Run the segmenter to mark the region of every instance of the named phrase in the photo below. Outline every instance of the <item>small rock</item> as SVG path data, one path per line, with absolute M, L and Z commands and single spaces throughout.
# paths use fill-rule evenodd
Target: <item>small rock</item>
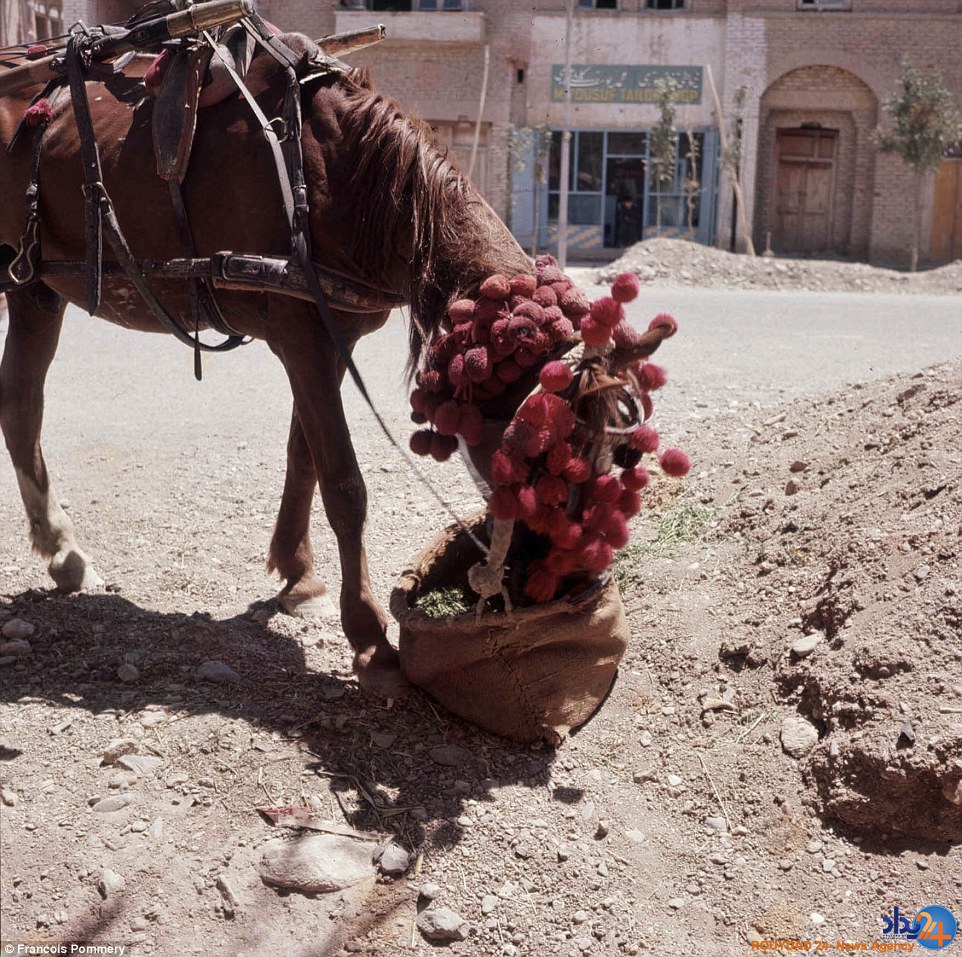
M 34 625 L 20 618 L 14 618 L 5 623 L 0 630 L 3 637 L 11 641 L 16 641 L 26 639 L 33 635 L 36 630 Z
M 836 862 L 832 858 L 827 858 L 822 861 L 822 870 L 827 873 L 829 873 L 834 870 Z
M 140 672 L 134 665 L 127 663 L 123 663 L 118 667 L 117 674 L 119 680 L 125 683 L 133 683 L 138 681 L 140 677 Z
M 95 812 L 100 813 L 109 813 L 121 810 L 131 804 L 134 800 L 133 796 L 126 794 L 121 794 L 102 799 L 93 804 L 91 809 Z
M 393 841 L 388 843 L 380 857 L 378 865 L 382 873 L 388 876 L 399 877 L 407 871 L 410 865 L 410 853 Z
M 818 731 L 812 724 L 803 718 L 793 715 L 785 718 L 782 723 L 781 734 L 781 742 L 783 750 L 792 757 L 799 758 L 803 757 L 813 749 L 818 741 Z
M 126 883 L 124 877 L 107 867 L 103 867 L 101 873 L 99 884 L 99 889 L 102 896 L 106 900 L 112 895 L 119 893 L 124 889 Z
M 921 582 L 927 578 L 930 573 L 930 567 L 926 564 L 921 564 L 915 569 L 914 574 L 915 579 L 919 582 Z
M 826 922 L 826 918 L 818 912 L 812 912 L 810 915 L 810 920 L 813 925 L 817 927 L 822 925 Z
M 896 743 L 897 747 L 901 748 L 914 746 L 916 739 L 916 735 L 914 727 L 914 723 L 911 719 L 907 719 L 903 723 L 900 728 Z
M 11 807 L 16 806 L 18 799 L 17 793 L 7 788 L 3 788 L 0 792 L 0 800 L 5 805 Z
M 444 745 L 432 748 L 429 752 L 429 756 L 436 764 L 449 767 L 459 767 L 472 762 L 472 753 L 466 749 L 452 745 Z
M 433 900 L 441 893 L 441 888 L 437 883 L 431 882 L 427 882 L 420 887 L 419 891 L 419 895 L 426 900 Z
M 806 658 L 814 651 L 816 647 L 824 641 L 824 635 L 818 632 L 813 633 L 794 640 L 790 647 L 792 653 L 799 658 Z
M 530 857 L 531 853 L 530 849 L 527 845 L 522 843 L 517 845 L 514 849 L 514 852 L 516 856 L 522 859 L 526 859 Z
M 625 837 L 632 843 L 638 844 L 643 843 L 646 839 L 645 833 L 634 829 L 625 830 Z
M 164 826 L 164 822 L 162 818 L 157 818 L 150 825 L 146 832 L 147 836 L 154 840 L 158 840 L 163 836 Z
M 486 916 L 492 913 L 496 908 L 498 904 L 498 899 L 496 895 L 491 894 L 487 894 L 482 898 L 481 905 L 481 913 Z
M 684 906 L 684 899 L 680 898 L 672 898 L 667 901 L 667 906 L 671 909 L 676 911 L 682 909 Z
M 224 913 L 229 917 L 234 916 L 239 907 L 239 901 L 233 888 L 225 876 L 222 874 L 217 877 L 215 884 L 222 897 Z
M 15 639 L 0 643 L 0 656 L 13 658 L 29 656 L 32 651 L 32 647 L 29 641 L 20 639 Z
M 143 775 L 152 772 L 163 765 L 163 760 L 157 756 L 146 755 L 126 754 L 117 759 L 117 765 L 133 772 L 138 775 Z
M 815 854 L 822 850 L 823 846 L 823 842 L 819 840 L 811 840 L 806 847 L 806 851 L 811 854 Z
M 784 490 L 784 494 L 787 496 L 795 496 L 800 490 L 801 486 L 795 481 L 790 479 L 786 484 Z
M 222 661 L 209 660 L 202 663 L 196 670 L 195 675 L 198 680 L 203 680 L 215 683 L 234 684 L 240 682 L 240 675 Z
M 453 941 L 466 939 L 469 933 L 468 923 L 456 913 L 448 908 L 429 908 L 424 910 L 417 916 L 416 923 L 418 929 L 425 938 L 432 941 Z
M 138 742 L 129 738 L 124 739 L 115 739 L 109 743 L 102 756 L 102 764 L 106 766 L 115 764 L 121 757 L 135 753 L 138 748 Z
M 334 835 L 318 834 L 304 837 L 292 843 L 279 838 L 268 842 L 264 846 L 259 868 L 262 881 L 270 886 L 307 893 L 331 893 L 357 884 L 374 875 L 370 849 L 360 842 Z
M 672 787 L 676 787 L 680 786 L 683 782 L 683 778 L 677 775 L 673 774 L 669 774 L 667 777 L 667 781 L 668 785 Z
M 590 918 L 590 914 L 584 910 L 576 911 L 572 917 L 573 922 L 577 924 L 581 924 L 587 922 Z
M 596 839 L 600 840 L 606 838 L 610 832 L 610 824 L 606 821 L 603 820 L 599 822 L 594 835 Z
M 707 827 L 720 833 L 725 833 L 728 829 L 726 818 L 710 816 L 705 818 L 703 823 Z
M 807 462 L 799 460 L 795 460 L 789 467 L 789 471 L 792 473 L 798 473 L 806 471 L 810 465 Z

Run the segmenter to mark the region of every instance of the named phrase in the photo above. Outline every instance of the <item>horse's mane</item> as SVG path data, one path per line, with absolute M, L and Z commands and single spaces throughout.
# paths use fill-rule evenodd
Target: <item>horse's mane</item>
M 357 71 L 345 81 L 350 104 L 341 127 L 353 147 L 349 153 L 356 160 L 351 183 L 360 208 L 368 213 L 357 222 L 351 239 L 354 262 L 385 263 L 399 255 L 410 257 L 410 370 L 416 367 L 424 347 L 438 329 L 450 302 L 476 288 L 484 277 L 498 269 L 502 243 L 493 230 L 494 213 L 449 158 L 426 122 L 403 112 L 396 101 L 373 91 L 367 72 Z M 410 249 L 397 248 L 398 237 L 410 236 Z

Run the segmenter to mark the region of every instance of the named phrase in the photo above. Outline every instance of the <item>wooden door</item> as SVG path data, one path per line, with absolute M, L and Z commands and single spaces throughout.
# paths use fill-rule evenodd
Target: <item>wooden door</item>
M 962 258 L 962 157 L 953 157 L 943 161 L 937 172 L 935 186 L 930 254 L 931 259 L 940 264 Z
M 777 137 L 777 167 L 773 248 L 777 252 L 807 256 L 832 250 L 832 231 L 835 157 L 837 137 L 836 130 L 779 130 Z

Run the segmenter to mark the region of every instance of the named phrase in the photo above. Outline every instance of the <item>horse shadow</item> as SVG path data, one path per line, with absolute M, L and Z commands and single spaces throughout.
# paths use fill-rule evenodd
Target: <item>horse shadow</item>
M 79 713 L 110 722 L 110 737 L 125 737 L 133 725 L 142 721 L 149 741 L 153 720 L 164 723 L 164 737 L 176 736 L 175 721 L 205 716 L 222 717 L 249 730 L 250 746 L 222 760 L 234 768 L 232 793 L 249 799 L 252 828 L 258 819 L 256 805 L 291 804 L 292 789 L 253 786 L 276 762 L 299 760 L 305 790 L 327 791 L 337 806 L 335 817 L 353 829 L 391 834 L 408 849 L 452 848 L 465 836 L 465 804 L 496 804 L 500 788 L 515 786 L 542 789 L 550 784 L 554 750 L 532 748 L 495 737 L 448 713 L 419 689 L 392 704 L 366 695 L 347 671 L 314 671 L 296 634 L 279 634 L 268 626 L 275 615 L 293 623 L 270 602 L 253 603 L 243 614 L 218 619 L 206 613 L 182 614 L 145 609 L 116 593 L 64 594 L 36 589 L 0 599 L 0 622 L 18 616 L 36 626 L 29 653 L 0 668 L 0 703 L 45 704 L 53 709 L 48 734 L 67 733 Z M 19 739 L 9 724 L 0 758 L 14 774 L 20 754 L 48 746 L 41 740 Z M 199 664 L 223 661 L 230 670 L 228 683 L 215 683 L 198 677 Z M 345 638 L 331 639 L 326 659 L 350 661 Z M 137 673 L 128 684 L 118 675 L 120 665 L 132 666 Z M 557 794 L 561 802 L 577 801 L 577 796 Z M 286 631 L 309 630 L 299 623 Z M 216 725 L 204 731 L 216 738 Z

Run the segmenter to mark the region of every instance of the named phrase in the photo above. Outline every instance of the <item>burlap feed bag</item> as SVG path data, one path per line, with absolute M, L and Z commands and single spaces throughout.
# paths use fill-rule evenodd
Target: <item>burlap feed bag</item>
M 518 741 L 559 743 L 570 729 L 580 726 L 593 714 L 611 687 L 619 662 L 628 644 L 628 625 L 616 583 L 611 579 L 581 598 L 515 609 L 511 615 L 490 611 L 434 618 L 414 606 L 420 596 L 440 587 L 461 586 L 467 595 L 467 569 L 481 558 L 477 546 L 455 525 L 438 535 L 402 575 L 391 597 L 390 609 L 400 624 L 400 655 L 403 674 L 449 710 L 487 730 Z M 475 535 L 485 537 L 483 515 L 468 523 Z

